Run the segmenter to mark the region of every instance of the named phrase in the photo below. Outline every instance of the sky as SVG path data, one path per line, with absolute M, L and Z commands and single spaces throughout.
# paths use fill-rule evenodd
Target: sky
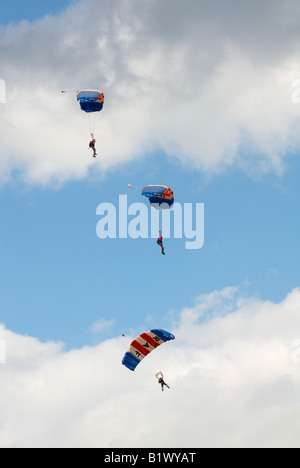
M 299 447 L 300 380 L 299 187 L 300 100 L 299 3 L 293 0 L 226 1 L 121 0 L 33 1 L 0 4 L 0 372 L 0 447 L 194 448 L 211 447 Z M 165 257 L 161 255 L 155 238 L 98 238 L 99 207 L 110 202 L 120 214 L 119 196 L 127 196 L 128 208 L 140 203 L 149 210 L 148 202 L 140 193 L 147 184 L 163 184 L 172 188 L 176 204 L 193 206 L 193 228 L 197 227 L 196 205 L 204 206 L 204 220 L 198 222 L 205 241 L 199 249 L 186 249 L 187 237 L 179 238 L 164 236 Z M 176 338 L 153 352 L 132 372 L 121 365 L 122 358 L 134 337 L 156 327 L 173 333 Z M 76 89 L 99 89 L 105 94 L 103 110 L 90 120 L 76 102 Z M 161 369 L 171 389 L 162 393 L 154 376 Z M 91 128 L 95 133 L 98 156 L 94 159 L 88 146 Z M 168 425 L 150 425 L 153 414 L 160 414 Z M 135 219 L 128 211 L 128 222 Z

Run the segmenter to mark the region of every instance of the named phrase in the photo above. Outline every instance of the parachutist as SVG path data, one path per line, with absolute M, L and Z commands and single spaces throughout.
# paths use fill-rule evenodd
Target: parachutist
M 94 114 L 102 110 L 104 101 L 104 94 L 98 90 L 83 89 L 78 91 L 77 92 L 77 101 L 79 101 L 81 110 L 85 112 L 89 115 L 90 125 L 90 130 L 92 139 L 89 144 L 89 147 L 93 149 L 93 157 L 96 157 L 95 141 L 94 136 L 92 132 L 95 126 L 95 119 Z
M 93 134 L 91 134 L 92 138 L 92 139 L 89 144 L 89 147 L 93 149 L 93 157 L 97 157 L 95 156 L 97 155 L 95 146 L 96 140 L 94 138 Z
M 164 248 L 162 240 L 163 239 L 162 235 L 157 239 L 157 243 L 161 248 L 161 252 L 164 256 L 165 255 Z
M 164 386 L 165 386 L 170 389 L 170 387 L 164 382 L 163 378 L 160 378 L 158 381 L 159 384 L 160 382 L 162 391 L 164 391 Z
M 164 386 L 166 386 L 169 390 L 170 388 L 166 382 L 164 380 L 162 372 L 158 372 L 156 375 L 156 376 L 158 380 L 158 382 L 161 386 L 162 391 L 164 391 Z

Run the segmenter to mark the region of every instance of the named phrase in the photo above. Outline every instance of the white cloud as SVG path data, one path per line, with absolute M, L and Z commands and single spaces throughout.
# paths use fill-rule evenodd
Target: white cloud
M 31 337 L 18 335 L 1 326 L 0 337 L 6 344 L 6 364 L 0 364 L 1 383 L 0 394 L 0 438 L 2 447 L 184 447 L 295 447 L 299 446 L 300 382 L 299 363 L 295 358 L 296 346 L 299 340 L 300 306 L 300 289 L 295 289 L 280 303 L 276 304 L 254 298 L 244 298 L 235 287 L 198 297 L 193 308 L 183 310 L 173 331 L 176 337 L 175 341 L 167 343 L 147 357 L 133 373 L 120 364 L 131 337 L 106 340 L 98 346 L 66 351 L 60 343 L 42 343 Z M 161 368 L 164 372 L 165 378 L 171 389 L 161 392 L 154 375 Z
M 101 318 L 92 324 L 91 329 L 92 332 L 95 333 L 101 333 L 106 330 L 108 330 L 114 325 L 115 321 L 115 319 L 111 319 L 107 320 L 108 319 Z
M 285 156 L 299 147 L 299 106 L 291 101 L 293 81 L 300 77 L 300 63 L 298 57 L 299 40 L 297 32 L 300 5 L 294 0 L 281 1 L 245 2 L 216 0 L 213 4 L 205 0 L 189 2 L 189 8 L 183 3 L 157 0 L 124 2 L 120 0 L 81 0 L 56 17 L 48 16 L 35 23 L 24 22 L 3 29 L 0 37 L 1 49 L 1 72 L 7 88 L 7 104 L 1 105 L 0 150 L 0 168 L 2 181 L 8 180 L 17 168 L 27 181 L 40 184 L 61 183 L 68 179 L 87 177 L 90 168 L 102 173 L 122 163 L 142 156 L 159 146 L 173 158 L 209 173 L 223 170 L 234 164 L 247 171 L 282 173 Z M 74 94 L 60 95 L 60 89 L 76 90 L 82 87 L 95 87 L 105 91 L 105 104 L 99 118 L 96 135 L 100 157 L 96 160 L 90 157 L 88 147 L 89 129 L 87 117 L 80 111 Z

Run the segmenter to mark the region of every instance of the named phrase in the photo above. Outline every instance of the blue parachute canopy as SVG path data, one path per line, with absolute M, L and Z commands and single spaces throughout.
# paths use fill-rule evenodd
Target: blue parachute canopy
M 79 101 L 81 109 L 87 113 L 101 111 L 103 107 L 104 99 L 104 95 L 101 91 L 97 90 L 93 90 L 83 89 L 84 90 L 77 91 L 77 100 Z
M 123 357 L 122 364 L 132 371 L 134 371 L 136 367 L 140 362 L 143 359 L 152 351 L 159 346 L 167 341 L 174 340 L 175 336 L 169 332 L 161 329 L 154 329 L 143 333 L 134 340 L 132 342 L 128 350 Z
M 151 206 L 158 208 L 162 205 L 167 208 L 171 208 L 174 203 L 174 196 L 173 192 L 169 187 L 161 185 L 149 185 L 144 187 L 142 191 L 142 195 L 146 196 L 149 200 Z

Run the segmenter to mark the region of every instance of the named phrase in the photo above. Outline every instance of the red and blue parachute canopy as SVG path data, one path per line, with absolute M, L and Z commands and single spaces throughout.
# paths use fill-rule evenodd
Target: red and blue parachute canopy
M 174 335 L 164 330 L 158 329 L 153 329 L 142 334 L 134 340 L 132 342 L 128 350 L 123 357 L 122 364 L 132 371 L 134 371 L 136 367 L 149 353 L 162 344 L 168 341 L 176 339 Z
M 157 207 L 161 207 L 161 205 L 166 204 L 166 209 L 168 207 L 172 207 L 174 203 L 174 196 L 173 192 L 169 187 L 161 185 L 149 185 L 145 187 L 144 187 L 142 191 L 142 195 L 146 196 L 149 200 L 151 206 Z
M 104 99 L 104 95 L 101 91 L 97 90 L 84 89 L 77 91 L 77 100 L 79 101 L 81 109 L 87 113 L 101 111 L 103 107 Z

